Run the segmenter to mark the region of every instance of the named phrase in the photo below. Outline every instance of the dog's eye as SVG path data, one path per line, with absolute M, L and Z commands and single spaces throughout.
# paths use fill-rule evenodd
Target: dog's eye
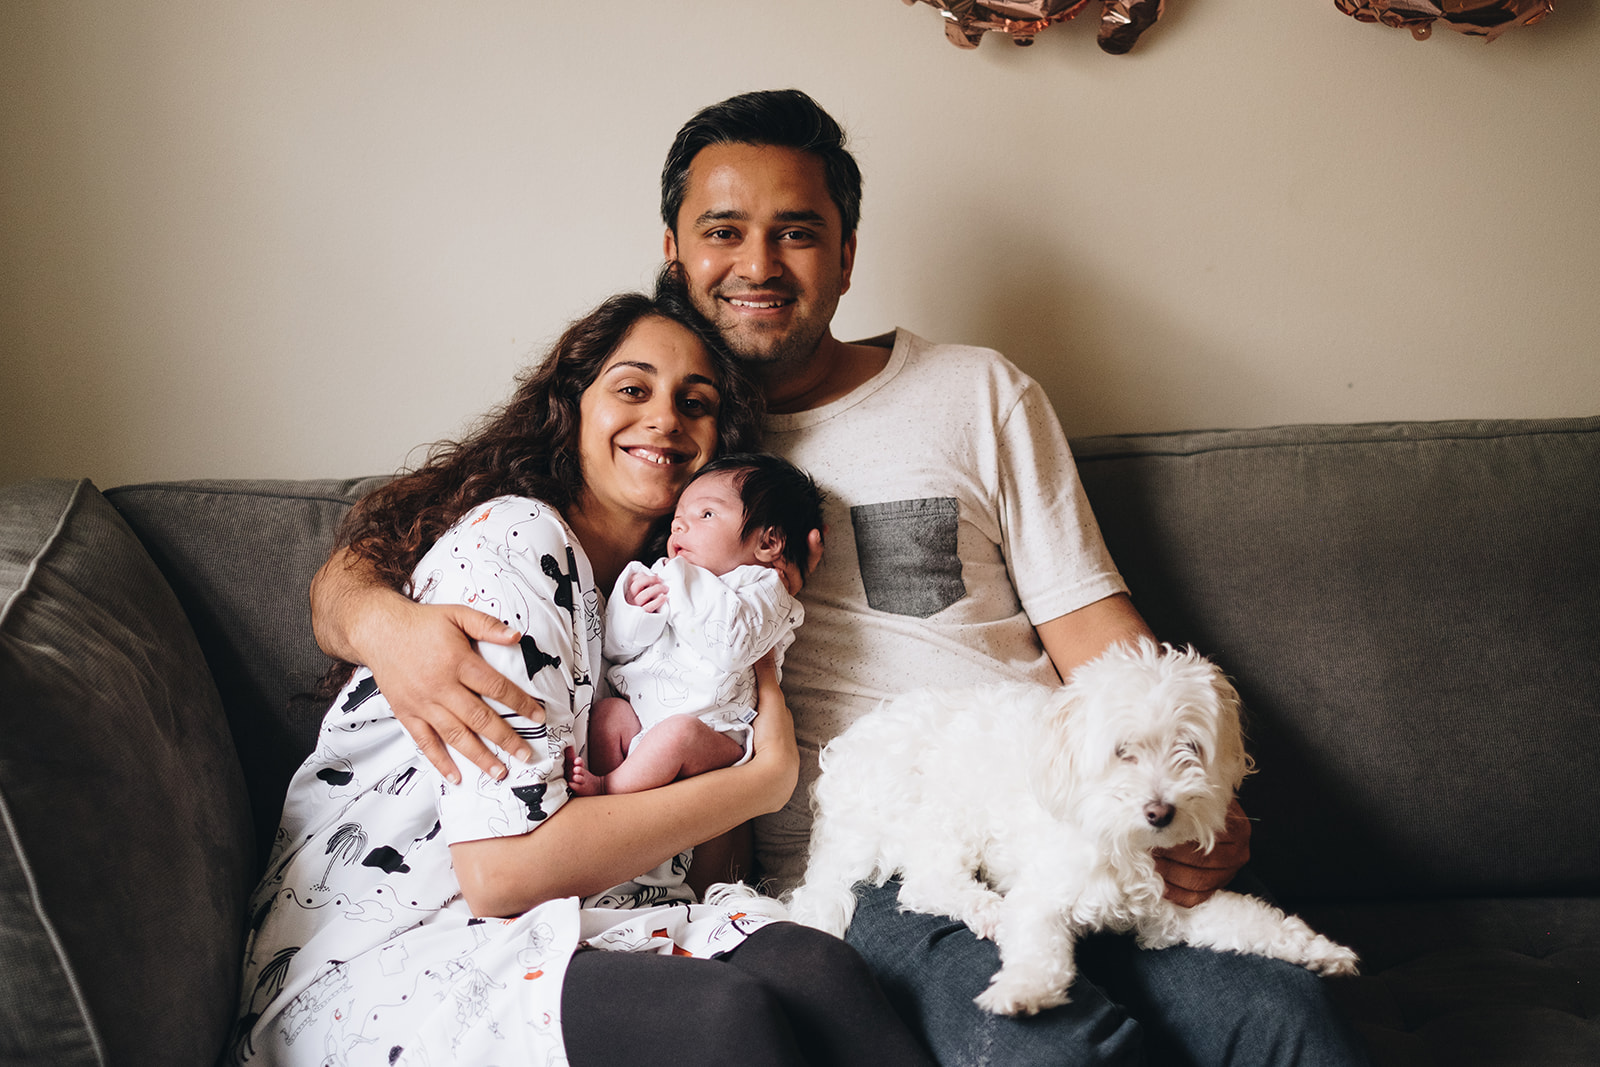
M 1132 751 L 1127 745 L 1119 745 L 1116 750 L 1116 755 L 1118 759 L 1125 763 L 1136 764 L 1138 760 L 1137 754 Z

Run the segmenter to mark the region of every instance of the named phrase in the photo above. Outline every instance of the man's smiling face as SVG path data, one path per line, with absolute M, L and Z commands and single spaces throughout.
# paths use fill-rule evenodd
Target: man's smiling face
M 822 161 L 812 154 L 791 148 L 733 143 L 708 146 L 693 158 L 675 230 L 668 229 L 664 242 L 666 257 L 680 264 L 695 306 L 713 323 L 737 358 L 781 374 L 792 373 L 811 359 L 828 330 L 839 299 L 849 287 L 856 237 L 842 235 L 839 210 L 828 193 Z

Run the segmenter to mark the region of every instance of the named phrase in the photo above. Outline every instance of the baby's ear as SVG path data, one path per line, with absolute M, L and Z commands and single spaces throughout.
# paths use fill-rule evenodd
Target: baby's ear
M 757 559 L 764 564 L 773 564 L 782 558 L 786 544 L 786 539 L 780 528 L 770 525 L 757 533 L 755 553 Z

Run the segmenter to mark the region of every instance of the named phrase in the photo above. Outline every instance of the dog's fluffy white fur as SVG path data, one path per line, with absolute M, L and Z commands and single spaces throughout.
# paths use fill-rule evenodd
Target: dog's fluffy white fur
M 1075 975 L 1074 946 L 1078 935 L 1099 928 L 1133 933 L 1146 948 L 1182 943 L 1279 958 L 1325 974 L 1354 973 L 1356 955 L 1260 899 L 1224 891 L 1187 910 L 1164 900 L 1151 849 L 1193 841 L 1211 849 L 1234 793 L 1251 766 L 1241 735 L 1238 696 L 1220 670 L 1191 649 L 1177 650 L 1145 639 L 1136 646 L 1117 646 L 1077 670 L 1062 689 L 1020 684 L 917 691 L 886 702 L 826 745 L 813 795 L 814 827 L 806 875 L 789 902 L 792 919 L 839 935 L 848 927 L 855 907 L 854 884 L 899 876 L 902 909 L 952 916 L 997 943 L 1002 966 L 976 1003 L 996 1014 L 1031 1013 L 1066 1002 Z

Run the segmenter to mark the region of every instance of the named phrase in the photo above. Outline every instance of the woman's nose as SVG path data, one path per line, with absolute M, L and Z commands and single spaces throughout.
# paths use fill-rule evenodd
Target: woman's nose
M 669 397 L 665 397 L 652 402 L 648 414 L 648 423 L 650 427 L 663 434 L 675 434 L 681 429 L 680 415 L 675 400 Z

